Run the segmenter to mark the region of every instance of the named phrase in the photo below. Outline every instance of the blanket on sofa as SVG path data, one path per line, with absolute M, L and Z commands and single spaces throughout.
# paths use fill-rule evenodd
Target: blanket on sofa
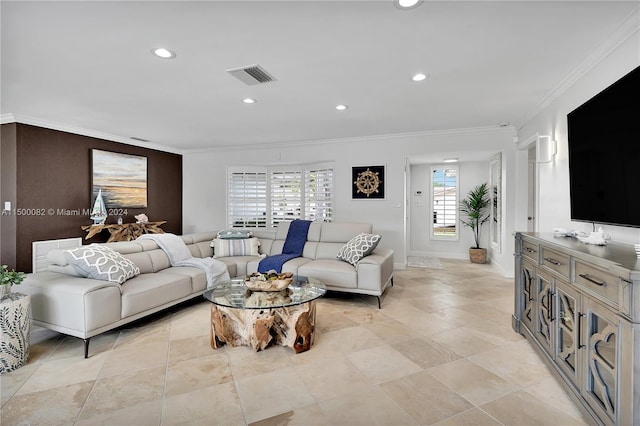
M 192 256 L 188 248 L 182 239 L 175 234 L 167 233 L 162 234 L 145 234 L 139 237 L 138 240 L 145 239 L 154 241 L 168 256 L 171 266 L 195 267 L 204 271 L 207 279 L 207 289 L 212 288 L 217 282 L 230 279 L 226 264 L 216 259 L 210 258 L 197 258 Z
M 303 251 L 311 221 L 295 219 L 297 220 L 292 221 L 289 227 L 283 248 L 282 254 L 274 255 L 266 257 L 259 262 L 258 268 L 258 272 L 263 273 L 273 269 L 278 273 L 281 273 L 283 264 L 289 260 L 295 258 L 302 256 Z

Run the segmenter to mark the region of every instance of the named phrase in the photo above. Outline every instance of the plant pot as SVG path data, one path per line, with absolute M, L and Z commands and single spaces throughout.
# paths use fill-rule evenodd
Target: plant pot
M 11 289 L 12 285 L 10 284 L 6 284 L 4 285 L 0 285 L 0 299 L 2 299 L 6 296 L 11 293 Z
M 483 248 L 479 248 L 471 247 L 469 250 L 469 256 L 471 263 L 484 264 L 487 262 L 487 249 Z

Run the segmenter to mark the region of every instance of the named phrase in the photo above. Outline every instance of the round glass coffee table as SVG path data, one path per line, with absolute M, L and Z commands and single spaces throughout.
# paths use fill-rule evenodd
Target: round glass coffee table
M 272 343 L 290 347 L 297 353 L 308 351 L 313 343 L 315 324 L 315 300 L 327 293 L 325 286 L 316 279 L 302 276 L 294 276 L 292 283 L 282 291 L 252 291 L 245 286 L 243 278 L 236 278 L 218 283 L 215 287 L 205 292 L 203 297 L 211 303 L 211 347 L 217 348 L 226 343 L 232 346 L 251 346 L 257 351 L 263 350 Z

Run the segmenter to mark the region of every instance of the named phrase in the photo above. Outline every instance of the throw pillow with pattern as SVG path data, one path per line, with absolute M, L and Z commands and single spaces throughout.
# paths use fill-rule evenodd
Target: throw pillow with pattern
M 342 247 L 337 254 L 337 258 L 347 262 L 355 266 L 361 259 L 371 254 L 381 240 L 381 236 L 377 234 L 372 234 L 362 233 L 353 238 Z
M 107 246 L 96 244 L 89 245 L 63 251 L 66 261 L 86 277 L 121 284 L 127 280 L 140 274 L 140 270 L 133 262 Z

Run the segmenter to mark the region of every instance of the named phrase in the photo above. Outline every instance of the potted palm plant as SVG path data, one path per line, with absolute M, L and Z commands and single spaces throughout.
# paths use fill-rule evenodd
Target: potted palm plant
M 11 286 L 20 284 L 26 277 L 26 274 L 23 272 L 17 272 L 14 270 L 9 270 L 8 265 L 2 265 L 0 268 L 0 299 L 4 297 L 11 292 Z
M 487 249 L 480 247 L 480 232 L 482 227 L 489 219 L 489 209 L 490 205 L 489 188 L 487 183 L 482 183 L 469 191 L 466 198 L 462 199 L 459 204 L 459 210 L 461 214 L 460 222 L 471 229 L 474 232 L 475 246 L 469 248 L 469 255 L 471 263 L 486 263 L 487 259 Z

